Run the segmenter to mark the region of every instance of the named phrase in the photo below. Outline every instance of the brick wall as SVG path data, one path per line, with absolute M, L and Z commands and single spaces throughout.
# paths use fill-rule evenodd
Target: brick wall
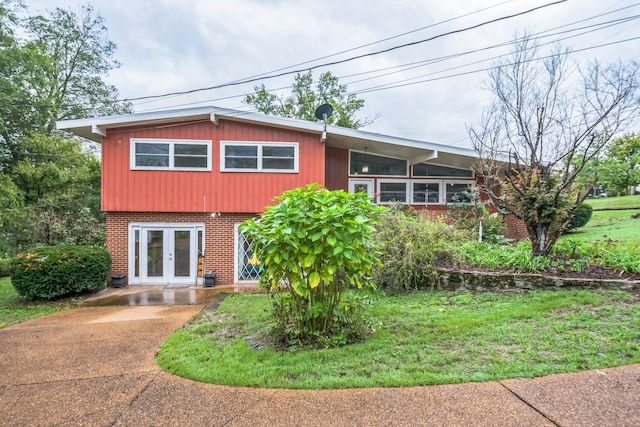
M 107 249 L 111 254 L 113 261 L 111 274 L 123 273 L 128 272 L 128 226 L 130 222 L 193 223 L 205 223 L 205 249 L 204 272 L 212 271 L 216 273 L 216 283 L 223 284 L 234 284 L 234 225 L 256 215 L 255 214 L 245 213 L 223 213 L 219 216 L 213 216 L 209 213 L 151 213 L 129 212 L 107 212 L 106 225 L 107 243 Z
M 528 232 L 526 227 L 523 221 L 511 214 L 504 214 L 505 234 L 505 238 L 510 239 L 522 240 L 528 238 Z

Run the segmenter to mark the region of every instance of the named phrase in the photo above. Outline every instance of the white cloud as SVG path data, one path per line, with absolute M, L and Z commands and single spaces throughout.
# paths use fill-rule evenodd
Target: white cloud
M 251 0 L 218 1 L 196 0 L 163 0 L 151 2 L 124 0 L 95 0 L 91 3 L 103 16 L 109 29 L 109 37 L 118 44 L 116 56 L 123 66 L 108 77 L 124 98 L 154 95 L 211 86 L 279 69 L 405 33 L 409 34 L 320 61 L 327 62 L 427 38 L 549 3 L 542 0 L 524 2 L 499 0 L 431 2 L 420 0 L 323 1 Z M 366 130 L 400 136 L 461 145 L 466 144 L 466 125 L 477 122 L 490 95 L 480 87 L 487 72 L 472 74 L 362 94 L 366 104 L 363 115 L 381 117 Z M 629 0 L 622 0 L 612 4 L 595 0 L 570 1 L 521 16 L 429 42 L 314 71 L 315 75 L 328 70 L 339 76 L 347 76 L 477 49 L 511 40 L 516 32 L 527 30 L 535 33 L 634 4 Z M 351 90 L 362 91 L 384 84 L 403 84 L 413 77 L 423 80 L 486 68 L 488 63 L 469 64 L 507 52 L 507 47 L 448 60 L 361 82 L 355 82 L 370 75 L 342 77 Z M 241 98 L 260 82 L 137 104 L 137 110 L 183 107 L 198 102 L 233 108 L 242 107 Z M 640 36 L 640 25 L 633 21 L 606 30 L 590 33 L 565 42 L 577 49 Z M 637 40 L 585 52 L 579 56 L 607 61 L 639 59 L 640 42 Z M 623 18 L 639 14 L 640 6 L 633 7 L 583 24 Z M 291 85 L 293 75 L 264 81 L 268 89 Z M 30 0 L 28 5 L 32 11 L 51 8 L 47 0 Z M 78 8 L 79 0 L 57 0 L 57 6 Z M 466 16 L 485 7 L 489 9 Z

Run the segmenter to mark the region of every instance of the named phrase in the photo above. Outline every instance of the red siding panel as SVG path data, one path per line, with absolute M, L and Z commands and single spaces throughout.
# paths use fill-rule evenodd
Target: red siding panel
M 327 189 L 332 190 L 348 190 L 348 171 L 349 151 L 346 149 L 331 147 L 326 147 L 326 164 L 325 168 L 326 184 Z
M 324 185 L 325 163 L 325 147 L 318 135 L 314 134 L 226 121 L 220 121 L 219 125 L 207 122 L 151 127 L 110 130 L 102 145 L 103 164 L 102 185 L 102 209 L 106 211 L 169 212 L 258 212 L 271 203 L 273 198 L 284 191 L 312 183 Z M 130 170 L 130 138 L 195 139 L 212 140 L 212 171 L 201 172 L 193 171 L 150 171 Z M 299 146 L 299 173 L 252 173 L 220 171 L 220 141 L 248 141 L 297 142 Z

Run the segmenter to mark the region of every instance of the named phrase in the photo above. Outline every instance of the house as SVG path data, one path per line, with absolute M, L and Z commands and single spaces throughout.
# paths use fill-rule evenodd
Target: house
M 218 284 L 238 284 L 258 280 L 259 268 L 246 240 L 236 229 L 241 222 L 258 214 L 284 191 L 315 182 L 331 190 L 365 191 L 379 204 L 402 203 L 437 213 L 446 211 L 446 201 L 477 183 L 473 168 L 477 155 L 473 150 L 331 126 L 325 128 L 323 124 L 212 107 L 195 108 L 63 121 L 57 123 L 58 128 L 102 144 L 102 208 L 106 213 L 107 248 L 113 259 L 113 274 L 125 273 L 130 285 L 159 284 L 188 285 L 202 283 L 202 272 L 214 272 Z

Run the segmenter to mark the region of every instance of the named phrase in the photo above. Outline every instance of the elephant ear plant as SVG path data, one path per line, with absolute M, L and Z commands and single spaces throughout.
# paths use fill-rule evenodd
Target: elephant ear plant
M 355 290 L 372 290 L 376 288 L 369 276 L 373 266 L 380 264 L 378 251 L 372 242 L 374 226 L 384 208 L 374 205 L 366 194 L 326 190 L 314 184 L 288 191 L 274 199 L 278 204 L 267 208 L 258 219 L 247 220 L 239 229 L 252 242 L 251 246 L 263 269 L 259 286 L 268 289 L 272 297 L 273 332 L 277 344 L 286 346 L 290 350 L 305 346 L 328 347 L 342 345 L 362 339 L 367 330 L 366 319 L 361 314 L 368 297 Z

